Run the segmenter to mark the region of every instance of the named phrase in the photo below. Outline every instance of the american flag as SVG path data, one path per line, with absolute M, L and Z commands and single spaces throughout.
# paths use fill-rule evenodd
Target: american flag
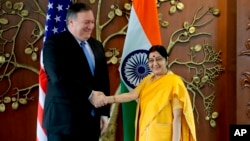
M 46 38 L 57 33 L 59 33 L 65 30 L 66 30 L 66 21 L 65 23 L 66 16 L 66 12 L 69 6 L 71 5 L 72 1 L 73 0 L 49 0 L 48 3 L 46 19 L 45 32 L 44 40 L 45 42 Z M 47 78 L 44 70 L 42 53 L 44 52 L 41 49 L 40 58 L 40 63 L 39 82 L 39 100 L 38 104 L 37 123 L 37 136 L 36 140 L 39 141 L 47 141 L 47 137 L 46 132 L 43 128 L 42 125 L 43 112 L 45 96 L 46 96 L 47 82 Z

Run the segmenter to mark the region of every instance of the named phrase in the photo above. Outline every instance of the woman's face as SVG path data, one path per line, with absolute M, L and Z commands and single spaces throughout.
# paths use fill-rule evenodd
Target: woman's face
M 163 75 L 167 73 L 167 59 L 163 57 L 156 51 L 152 52 L 149 55 L 148 64 L 151 71 L 157 76 Z

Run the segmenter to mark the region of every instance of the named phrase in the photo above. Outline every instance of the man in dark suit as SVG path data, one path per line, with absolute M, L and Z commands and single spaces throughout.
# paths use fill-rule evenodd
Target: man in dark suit
M 46 39 L 43 51 L 43 60 L 44 68 L 47 74 L 48 82 L 44 108 L 43 126 L 47 132 L 48 141 L 74 141 L 83 140 L 98 141 L 101 134 L 107 129 L 110 110 L 110 105 L 106 105 L 104 95 L 110 95 L 110 85 L 107 65 L 103 46 L 101 42 L 91 37 L 92 30 L 94 29 L 94 23 L 95 21 L 92 9 L 87 5 L 83 3 L 75 3 L 70 6 L 68 10 L 66 19 L 67 25 L 67 30 Z M 88 50 L 88 54 L 94 63 L 88 63 L 88 59 L 81 46 L 82 42 Z M 90 64 L 94 67 L 94 71 L 92 74 Z

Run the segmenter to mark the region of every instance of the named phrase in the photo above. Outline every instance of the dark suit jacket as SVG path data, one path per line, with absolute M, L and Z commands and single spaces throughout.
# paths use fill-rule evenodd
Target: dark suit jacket
M 110 95 L 110 88 L 108 70 L 103 46 L 100 42 L 93 38 L 91 38 L 87 41 L 91 47 L 95 57 L 95 72 L 94 76 L 92 76 L 87 60 L 84 54 L 77 41 L 69 31 L 66 31 L 46 39 L 43 50 L 43 60 L 44 68 L 47 74 L 48 82 L 44 108 L 44 117 L 43 126 L 48 130 L 52 131 L 56 133 L 61 133 L 70 134 L 74 131 L 81 129 L 82 132 L 86 132 L 91 124 L 93 126 L 91 118 L 92 118 L 91 111 L 93 107 L 88 99 L 90 95 L 92 90 L 101 91 L 106 95 Z M 97 117 L 100 117 L 100 115 L 104 115 L 109 116 L 110 110 L 110 106 L 108 105 L 94 110 Z M 101 123 L 98 121 L 98 125 Z

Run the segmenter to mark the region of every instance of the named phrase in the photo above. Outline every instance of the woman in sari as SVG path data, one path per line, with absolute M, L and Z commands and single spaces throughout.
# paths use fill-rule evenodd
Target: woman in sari
M 194 119 L 192 106 L 188 92 L 181 78 L 168 69 L 168 55 L 165 48 L 159 45 L 151 47 L 148 52 L 148 64 L 150 69 L 152 73 L 146 76 L 138 85 L 135 89 L 127 93 L 107 97 L 107 103 L 119 103 L 137 100 L 136 125 L 136 134 L 135 140 L 140 141 L 196 141 L 196 135 Z

